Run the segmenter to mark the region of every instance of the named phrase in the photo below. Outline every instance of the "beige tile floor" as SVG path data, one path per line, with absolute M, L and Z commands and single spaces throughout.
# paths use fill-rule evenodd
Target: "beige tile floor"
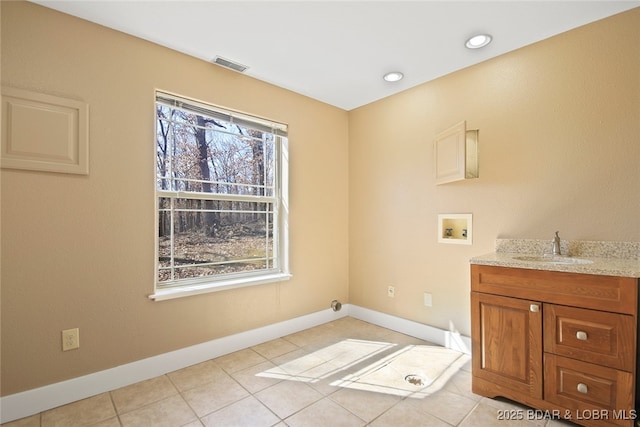
M 526 414 L 527 409 L 505 400 L 487 399 L 472 393 L 469 357 L 415 338 L 352 318 L 347 317 L 129 386 L 50 410 L 2 425 L 8 427 L 71 427 L 76 426 L 121 427 L 142 426 L 146 427 L 277 426 L 305 427 L 350 426 L 472 427 L 511 426 L 565 427 L 573 424 L 550 420 L 532 418 L 516 421 L 499 420 L 498 415 L 512 409 L 514 414 Z

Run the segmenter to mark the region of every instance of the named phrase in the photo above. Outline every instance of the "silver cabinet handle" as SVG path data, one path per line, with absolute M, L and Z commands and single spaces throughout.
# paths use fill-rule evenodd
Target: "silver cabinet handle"
M 539 312 L 539 305 L 535 304 L 530 304 L 530 311 L 533 312 Z
M 583 383 L 579 383 L 577 386 L 577 391 L 581 393 L 586 394 L 588 393 L 588 389 L 587 385 Z
M 583 331 L 578 331 L 576 334 L 576 338 L 579 340 L 586 341 L 588 337 L 587 333 Z

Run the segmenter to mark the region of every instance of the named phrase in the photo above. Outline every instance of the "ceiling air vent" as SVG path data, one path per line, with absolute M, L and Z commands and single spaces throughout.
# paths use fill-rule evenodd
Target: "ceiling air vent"
M 226 59 L 218 56 L 213 60 L 213 63 L 232 70 L 243 73 L 248 67 L 243 65 Z

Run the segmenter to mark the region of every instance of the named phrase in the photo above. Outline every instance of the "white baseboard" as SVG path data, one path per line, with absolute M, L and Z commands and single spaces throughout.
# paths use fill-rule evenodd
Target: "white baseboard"
M 345 304 L 340 312 L 334 312 L 329 309 L 248 331 L 221 338 L 137 361 L 69 380 L 6 396 L 0 398 L 0 424 L 36 414 L 43 411 L 136 383 L 268 341 L 348 316 L 352 317 L 463 352 L 470 353 L 470 339 L 459 334 L 356 306 Z
M 431 326 L 368 309 L 353 305 L 349 306 L 349 316 L 380 326 L 434 343 L 450 349 L 462 352 L 467 354 L 471 354 L 471 338 L 461 335 L 456 331 L 448 331 Z

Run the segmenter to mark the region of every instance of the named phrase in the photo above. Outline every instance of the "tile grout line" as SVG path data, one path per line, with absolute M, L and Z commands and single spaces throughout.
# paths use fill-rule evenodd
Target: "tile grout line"
M 119 413 L 112 394 L 113 391 L 108 391 L 109 397 L 113 406 L 114 411 L 116 415 L 116 419 L 120 427 L 122 427 L 122 421 L 121 421 Z

